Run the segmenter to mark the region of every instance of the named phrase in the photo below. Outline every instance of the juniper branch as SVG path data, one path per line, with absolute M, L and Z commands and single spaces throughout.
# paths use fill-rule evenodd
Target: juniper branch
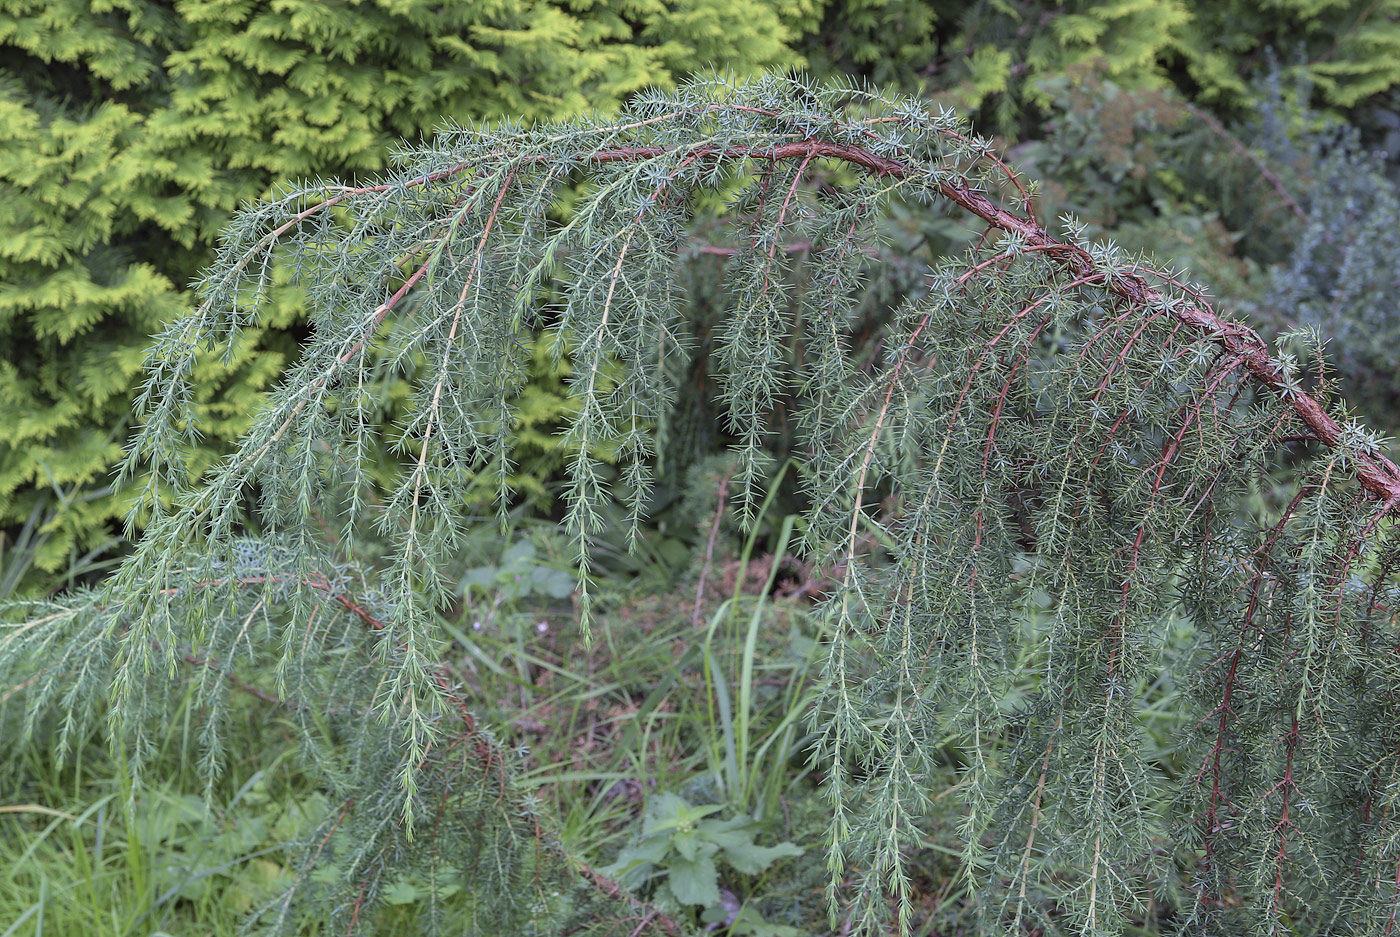
M 729 479 L 742 517 L 765 479 L 774 410 L 791 412 L 804 513 L 802 557 L 832 583 L 821 606 L 827 653 L 810 727 L 829 802 L 830 914 L 865 935 L 913 928 L 909 853 L 922 848 L 936 800 L 927 789 L 954 745 L 961 753 L 956 829 L 981 931 L 1116 936 L 1149 913 L 1148 889 L 1188 872 L 1195 879 L 1176 909 L 1185 927 L 1223 936 L 1285 927 L 1371 935 L 1393 917 L 1400 823 L 1397 634 L 1400 472 L 1363 427 L 1302 383 L 1294 359 L 1219 313 L 1200 287 L 1107 244 L 1090 244 L 1071 220 L 1056 237 L 1033 214 L 1034 191 L 954 117 L 914 100 L 772 76 L 736 87 L 717 80 L 639 97 L 619 120 L 453 130 L 400 158 L 391 177 L 373 186 L 311 185 L 240 214 L 205 283 L 203 306 L 158 338 L 131 460 L 175 493 L 131 558 L 101 591 L 31 608 L 0 644 L 0 674 L 36 668 L 25 724 L 62 709 L 60 747 L 86 726 L 110 686 L 110 731 L 126 740 L 139 776 L 182 650 L 208 661 L 269 660 L 308 754 L 348 809 L 317 832 L 296 887 L 350 930 L 365 928 L 392 861 L 437 877 L 446 856 L 490 855 L 477 901 L 500 931 L 557 920 L 537 863 L 542 824 L 532 800 L 510 789 L 505 755 L 436 660 L 435 610 L 450 598 L 447 571 L 472 522 L 459 493 L 486 473 L 508 471 L 515 401 L 525 385 L 524 339 L 548 325 L 573 369 L 565 523 L 577 551 L 580 615 L 589 614 L 592 543 L 616 499 L 635 544 L 659 452 L 655 427 L 669 418 L 700 318 L 681 285 L 698 221 L 714 210 L 725 230 L 723 307 L 710 320 L 710 361 L 738 463 Z M 286 255 L 307 295 L 314 335 L 237 450 L 193 488 L 176 484 L 189 456 L 193 366 L 262 312 L 274 249 Z M 988 226 L 966 255 L 936 262 L 916 287 L 881 309 L 879 351 L 859 359 L 851 349 L 886 203 L 951 206 Z M 1146 745 L 1141 698 L 1165 682 L 1180 687 L 1186 769 Z M 351 570 L 312 521 L 339 511 L 345 535 L 387 540 L 379 570 Z M 200 674 L 205 774 L 221 770 L 227 682 Z M 393 429 L 376 426 L 368 388 L 383 378 L 402 386 Z M 338 748 L 311 717 L 317 709 L 362 713 Z M 310 874 L 330 841 L 349 875 L 318 890 Z M 372 493 L 366 466 L 379 439 L 394 483 Z M 1270 513 L 1278 478 L 1300 494 Z M 340 599 L 350 578 L 364 579 L 363 602 Z M 1278 450 L 1302 437 L 1321 443 L 1278 459 Z M 241 537 L 248 500 L 261 537 Z M 1171 637 L 1182 619 L 1194 630 L 1190 644 Z

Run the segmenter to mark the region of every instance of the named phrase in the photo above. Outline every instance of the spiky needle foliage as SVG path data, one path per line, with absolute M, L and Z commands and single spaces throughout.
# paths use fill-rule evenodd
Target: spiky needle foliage
M 511 401 L 526 371 L 527 341 L 544 324 L 573 344 L 567 526 L 577 546 L 584 627 L 589 617 L 589 545 L 605 495 L 630 504 L 634 534 L 651 484 L 655 426 L 675 397 L 668 360 L 687 355 L 676 260 L 707 192 L 722 188 L 735 252 L 727 268 L 728 318 L 712 352 L 739 457 L 732 488 L 747 506 L 764 479 L 767 418 L 780 397 L 799 401 L 807 508 L 803 548 L 836 582 L 821 607 L 830 635 L 823 698 L 813 717 L 830 800 L 831 914 L 867 934 L 913 916 L 906 855 L 922 846 L 934 760 L 961 750 L 964 864 L 986 933 L 1121 934 L 1180 873 L 1196 883 L 1175 916 L 1189 934 L 1391 933 L 1400 903 L 1395 580 L 1400 473 L 1363 427 L 1302 382 L 1296 360 L 1214 311 L 1202 288 L 1081 236 L 1071 221 L 1056 238 L 1034 218 L 1032 192 L 952 115 L 859 88 L 772 77 L 736 86 L 716 79 L 638 98 L 618 118 L 456 129 L 409 153 L 376 185 L 307 184 L 243 211 L 200 286 L 204 303 L 157 338 L 126 472 L 152 468 L 151 523 L 137 551 L 105 587 L 43 606 L 5 636 L 0 671 L 32 670 L 30 718 L 57 706 L 64 744 L 87 723 L 110 685 L 110 730 L 139 769 L 188 653 L 223 664 L 198 670 L 206 772 L 219 773 L 226 664 L 271 660 L 307 747 L 343 806 L 306 846 L 304 870 L 283 908 L 323 910 L 346 933 L 367 927 L 387 874 L 408 866 L 437 882 L 448 865 L 470 878 L 477 923 L 548 930 L 550 904 L 540 822 L 510 785 L 505 759 L 434 659 L 433 609 L 448 598 L 441 573 L 469 523 L 460 493 L 486 465 L 506 473 Z M 259 322 L 275 247 L 295 258 L 316 331 L 231 458 L 167 505 L 156 483 L 178 487 L 199 432 L 190 395 L 192 369 Z M 844 334 L 883 203 L 949 201 L 988 226 L 975 251 L 928 272 L 928 291 L 897 309 L 879 360 L 853 367 Z M 1185 614 L 1200 634 L 1187 772 L 1173 777 L 1144 756 L 1133 686 L 1163 670 L 1163 626 Z M 371 499 L 362 472 L 373 428 L 366 388 L 386 372 L 406 376 L 417 390 L 396 438 L 404 461 L 396 489 Z M 351 571 L 321 533 L 325 524 L 350 537 L 371 525 L 387 545 L 378 570 Z M 1007 688 L 1022 666 L 1039 670 L 1038 690 L 1021 705 L 1006 705 Z M 617 457 L 617 481 L 606 484 L 589 454 L 603 441 Z M 565 182 L 586 184 L 566 221 L 551 211 Z M 1272 472 L 1297 478 L 1296 494 L 1274 504 Z M 430 920 L 441 921 L 452 901 L 434 892 Z M 804 344 L 794 371 L 782 367 L 795 336 Z M 800 261 L 811 265 L 799 292 L 788 273 Z M 679 926 L 651 910 L 643 926 Z

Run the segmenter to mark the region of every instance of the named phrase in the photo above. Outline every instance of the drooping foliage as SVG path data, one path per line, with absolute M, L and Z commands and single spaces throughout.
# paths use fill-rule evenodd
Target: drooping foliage
M 529 367 L 529 339 L 547 325 L 572 358 L 566 527 L 576 546 L 583 627 L 590 617 L 589 555 L 607 497 L 644 516 L 664 417 L 675 407 L 689 336 L 678 278 L 694 226 L 724 233 L 726 315 L 707 352 L 736 445 L 731 492 L 740 510 L 753 505 L 769 474 L 767 442 L 779 401 L 794 411 L 805 506 L 801 549 L 832 582 L 820 607 L 827 649 L 813 755 L 830 800 L 831 917 L 849 933 L 905 932 L 914 918 L 906 858 L 924 844 L 935 760 L 959 757 L 963 865 L 984 933 L 1121 934 L 1165 902 L 1183 934 L 1382 934 L 1397 912 L 1396 567 L 1400 470 L 1378 453 L 1378 441 L 1283 353 L 1213 308 L 1204 288 L 1083 234 L 1072 218 L 1047 229 L 1034 214 L 1036 194 L 953 114 L 857 87 L 771 77 L 739 85 L 712 80 L 636 97 L 616 118 L 454 129 L 402 154 L 378 183 L 319 183 L 282 192 L 237 214 L 199 287 L 201 306 L 162 331 L 151 353 L 125 477 L 148 475 L 149 528 L 133 555 L 101 589 L 31 606 L 0 647 L 0 676 L 34 676 L 25 696 L 32 718 L 58 706 L 68 740 L 87 725 L 110 684 L 109 729 L 138 771 L 180 680 L 179 658 L 274 664 L 309 757 L 342 804 L 304 847 L 304 872 L 269 923 L 289 933 L 298 914 L 315 914 L 341 932 L 368 931 L 388 873 L 407 868 L 428 882 L 451 870 L 490 870 L 467 904 L 480 932 L 550 931 L 568 865 L 449 673 L 436 666 L 434 609 L 449 599 L 442 573 L 471 523 L 462 489 L 505 476 L 514 397 Z M 231 454 L 191 487 L 184 466 L 200 442 L 194 377 L 201 361 L 258 328 L 276 305 L 272 257 L 282 251 L 308 301 L 312 331 L 300 357 Z M 849 335 L 886 207 L 946 202 L 987 229 L 969 252 L 926 271 L 925 286 L 894 311 L 878 355 L 856 361 Z M 1193 727 L 1177 772 L 1143 746 L 1143 713 L 1133 688 L 1168 676 L 1188 684 Z M 369 498 L 365 464 L 378 432 L 366 390 L 386 369 L 414 387 L 392 439 L 402 460 L 394 488 Z M 194 682 L 206 715 L 204 767 L 219 772 L 222 681 L 206 666 Z M 347 568 L 335 547 L 372 528 L 387 546 L 371 569 Z M 1165 632 L 1187 618 L 1200 641 L 1186 661 L 1165 655 Z M 627 928 L 679 929 L 656 909 L 639 909 Z M 424 912 L 444 928 L 459 899 L 442 894 Z M 565 219 L 552 210 L 566 185 L 583 193 Z M 601 442 L 617 457 L 611 481 L 591 454 Z M 1039 675 L 1033 694 L 1007 692 L 1028 671 Z M 602 895 L 618 895 L 615 882 L 584 872 Z
M 667 84 L 693 69 L 716 66 L 746 70 L 793 61 L 784 27 L 770 6 L 737 0 L 688 0 L 647 4 L 377 2 L 357 4 L 121 0 L 96 5 L 76 0 L 5 0 L 0 6 L 0 230 L 4 232 L 0 274 L 0 396 L 10 416 L 0 430 L 0 527 L 16 527 L 32 517 L 46 531 L 36 564 L 50 571 L 101 545 L 115 532 L 129 493 L 106 485 L 130 426 L 127 418 L 149 335 L 190 308 L 189 283 L 209 260 L 211 248 L 233 210 L 288 178 L 379 170 L 393 143 L 429 134 L 444 118 L 519 117 L 559 119 L 593 107 L 608 109 L 637 88 Z M 199 471 L 226 449 L 296 352 L 301 327 L 298 291 L 280 289 L 277 313 L 246 333 L 225 361 L 205 363 L 197 374 L 198 410 L 208 444 L 190 467 Z
M 1043 138 L 1016 148 L 1020 165 L 1046 178 L 1046 207 L 1075 213 L 1093 236 L 1109 231 L 1123 244 L 1191 269 L 1227 296 L 1260 327 L 1274 332 L 1311 327 L 1327 338 L 1328 361 L 1303 361 L 1306 368 L 1329 363 L 1349 400 L 1362 404 L 1375 428 L 1394 429 L 1392 376 L 1400 365 L 1395 342 L 1400 321 L 1387 297 L 1397 280 L 1398 259 L 1386 233 L 1398 223 L 1396 183 L 1387 175 L 1385 154 L 1364 146 L 1359 131 L 1308 106 L 1312 88 L 1307 82 L 1286 83 L 1277 71 L 1258 83 L 1256 114 L 1233 130 L 1170 90 L 1128 90 L 1093 76 L 1077 84 L 1055 81 L 1056 98 Z
M 1126 87 L 1180 85 L 1194 101 L 1247 111 L 1247 83 L 1270 47 L 1315 79 L 1323 103 L 1350 108 L 1395 85 L 1397 17 L 1393 2 L 1190 3 L 1183 0 L 965 3 L 690 0 L 650 4 L 464 3 L 154 3 L 138 0 L 101 4 L 8 0 L 0 6 L 0 183 L 7 195 L 0 217 L 7 247 L 0 259 L 0 327 L 9 353 L 0 367 L 0 394 L 16 416 L 0 434 L 0 524 L 13 530 L 29 521 L 36 565 L 43 569 L 76 568 L 111 544 L 127 493 L 107 484 L 120 449 L 146 336 L 190 307 L 186 290 L 232 210 L 288 178 L 377 171 L 393 140 L 418 139 L 446 117 L 565 117 L 587 107 L 611 108 L 633 91 L 710 65 L 746 72 L 806 57 L 817 72 L 856 73 L 909 90 L 928 87 L 963 110 L 977 108 L 997 130 L 1015 130 L 1054 96 L 1044 83 L 1080 74 L 1090 64 Z M 199 472 L 226 449 L 296 354 L 303 327 L 299 292 L 282 288 L 279 315 L 246 336 L 227 365 L 206 363 L 198 377 L 206 446 L 191 467 Z M 527 450 L 514 480 L 531 500 L 560 454 Z M 381 410 L 392 420 L 399 388 L 383 388 Z

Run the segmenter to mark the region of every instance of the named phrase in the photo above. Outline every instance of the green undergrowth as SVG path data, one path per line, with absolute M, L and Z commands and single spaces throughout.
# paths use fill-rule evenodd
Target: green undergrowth
M 819 845 L 830 813 L 820 788 L 824 774 L 811 764 L 815 666 L 823 636 L 809 610 L 831 581 L 792 557 L 798 517 L 776 515 L 777 494 L 768 498 L 748 534 L 714 498 L 726 475 L 718 462 L 663 517 L 630 555 L 620 543 L 602 551 L 611 560 L 599 586 L 606 605 L 586 643 L 575 625 L 567 573 L 567 546 L 547 527 L 518 518 L 508 533 L 475 540 L 460 562 L 459 600 L 441 613 L 442 659 L 481 720 L 521 757 L 517 783 L 537 799 L 574 859 L 610 875 L 686 927 L 742 937 L 785 937 L 826 932 L 827 857 Z M 89 739 L 61 766 L 44 736 L 5 763 L 0 825 L 0 937 L 233 935 L 287 883 L 294 858 L 282 845 L 336 808 L 294 758 L 294 734 L 276 700 L 240 692 L 229 750 L 243 754 L 206 798 L 194 766 L 200 713 L 182 706 L 145 773 L 152 783 L 128 806 L 128 774 L 99 738 Z M 931 835 L 911 864 L 917 935 L 969 934 L 973 922 L 954 802 L 969 756 L 949 736 L 939 743 L 939 773 L 928 778 Z M 1133 688 L 1152 765 L 1169 776 L 1184 770 L 1173 748 L 1184 729 L 1170 667 L 1154 682 Z M 428 884 L 401 877 L 368 906 L 385 933 L 416 934 Z M 1034 612 L 1023 623 L 1018 675 L 999 705 L 1013 714 L 1033 695 L 1045 663 L 1047 626 Z M 1164 934 L 1179 882 L 1163 882 L 1161 914 L 1135 923 L 1134 934 Z M 1190 653 L 1191 623 L 1178 620 L 1159 637 L 1177 654 Z M 238 672 L 239 686 L 272 697 L 273 674 Z M 1019 741 L 1014 730 L 985 744 L 990 759 Z M 882 537 L 874 526 L 868 531 L 872 562 L 881 562 Z M 1015 574 L 1034 595 L 1035 570 L 1025 563 Z M 21 685 L 0 693 L 6 704 L 24 693 Z M 450 874 L 438 893 L 456 888 Z
M 67 764 L 57 762 L 43 739 L 12 755 L 0 786 L 6 793 L 0 813 L 0 934 L 111 937 L 131 935 L 235 934 L 251 912 L 277 895 L 289 880 L 287 841 L 323 819 L 330 805 L 315 783 L 296 767 L 291 736 L 266 702 L 251 698 L 238 704 L 237 732 L 243 757 L 206 797 L 194 769 L 199 716 L 185 705 L 163 741 L 153 779 L 131 800 L 130 776 L 120 756 L 113 757 L 104 741 L 94 738 L 77 747 Z M 0 698 L 23 692 L 11 687 Z

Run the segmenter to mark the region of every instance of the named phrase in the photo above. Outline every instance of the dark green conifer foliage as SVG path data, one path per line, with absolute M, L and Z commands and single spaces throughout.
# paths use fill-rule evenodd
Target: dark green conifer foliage
M 1126 88 L 1177 86 L 1195 103 L 1227 111 L 1249 107 L 1252 81 L 1268 66 L 1266 51 L 1271 48 L 1295 71 L 1315 83 L 1320 104 L 1351 109 L 1400 83 L 1400 0 L 987 0 L 831 0 L 816 14 L 798 18 L 808 36 L 800 46 L 813 66 L 895 82 L 908 90 L 926 84 L 966 108 L 979 107 L 1004 130 L 1014 129 L 1028 104 L 1042 110 L 1053 94 L 1041 82 L 1092 68 Z
M 755 68 L 792 62 L 785 28 L 769 5 L 743 0 L 667 0 L 655 3 L 479 2 L 384 0 L 369 3 L 115 0 L 2 0 L 0 12 L 0 398 L 8 414 L 0 428 L 0 528 L 18 526 L 33 514 L 47 533 L 36 563 L 52 571 L 113 535 L 129 494 L 107 486 L 130 426 L 128 416 L 148 336 L 191 305 L 187 285 L 204 265 L 231 212 L 288 178 L 379 170 L 393 142 L 425 136 L 446 117 L 567 117 L 591 107 L 610 109 L 627 94 L 703 67 Z M 294 290 L 275 289 L 277 311 L 246 332 L 224 361 L 207 361 L 196 374 L 197 408 L 208 445 L 190 467 L 202 470 L 242 432 L 265 391 L 296 355 L 300 299 Z
M 308 752 L 342 805 L 305 846 L 304 871 L 283 907 L 363 931 L 391 869 L 441 879 L 444 866 L 482 876 L 471 900 L 477 932 L 555 932 L 553 893 L 567 869 L 500 752 L 435 659 L 433 609 L 448 597 L 441 572 L 469 523 L 459 492 L 502 459 L 533 330 L 552 323 L 574 348 L 568 526 L 579 549 L 581 607 L 587 628 L 589 543 L 610 493 L 641 515 L 652 476 L 655 420 L 675 402 L 667 360 L 686 356 L 676 260 L 709 192 L 733 192 L 720 216 L 736 249 L 726 270 L 728 317 L 711 356 L 737 445 L 736 497 L 748 506 L 764 482 L 769 418 L 779 394 L 798 398 L 806 508 L 802 549 L 834 582 L 819 610 L 828 632 L 823 697 L 811 716 L 830 805 L 831 917 L 851 934 L 905 932 L 915 916 L 905 856 L 923 846 L 934 760 L 958 751 L 965 870 L 984 933 L 1119 935 L 1165 901 L 1183 934 L 1385 934 L 1400 911 L 1396 581 L 1400 474 L 1364 427 L 1302 385 L 1297 360 L 1214 311 L 1203 288 L 1081 235 L 1071 218 L 1052 236 L 1033 215 L 1034 193 L 956 118 L 915 100 L 773 76 L 741 85 L 715 80 L 639 96 L 617 118 L 454 130 L 402 155 L 378 184 L 319 183 L 287 191 L 238 213 L 200 287 L 200 308 L 164 329 L 153 348 L 126 470 L 179 487 L 199 430 L 191 379 L 201 359 L 259 325 L 269 303 L 273 250 L 286 249 L 309 299 L 314 331 L 301 356 L 231 456 L 167 507 L 150 492 L 151 525 L 135 553 L 103 588 L 29 606 L 0 646 L 0 678 L 27 679 L 30 718 L 56 707 L 66 742 L 90 723 L 110 685 L 109 727 L 138 770 L 178 682 L 192 678 L 206 713 L 204 768 L 217 775 L 226 687 L 214 670 L 181 671 L 182 652 L 231 664 L 273 662 Z M 926 290 L 896 310 L 880 358 L 856 367 L 844 336 L 885 204 L 951 202 L 988 228 L 972 252 L 928 271 Z M 1164 629 L 1185 615 L 1200 637 L 1186 672 L 1195 731 L 1181 742 L 1190 771 L 1172 774 L 1146 754 L 1136 685 L 1166 672 Z M 415 392 L 395 439 L 403 458 L 397 486 L 380 504 L 365 500 L 364 462 L 375 431 L 364 390 L 377 366 L 403 375 Z M 350 534 L 372 526 L 387 545 L 375 570 L 350 570 L 321 535 L 318 518 Z M 808 289 L 792 290 L 786 243 L 810 242 Z M 589 452 L 602 439 L 618 453 L 619 479 L 605 484 Z M 562 185 L 589 183 L 566 223 L 550 213 Z M 1006 691 L 1025 667 L 1040 674 L 1036 691 L 1017 704 Z M 1298 481 L 1291 500 L 1271 502 L 1274 475 L 1286 467 Z M 785 345 L 799 327 L 806 353 L 789 369 Z M 445 931 L 453 900 L 433 897 L 431 917 Z M 676 921 L 646 911 L 648 925 L 675 933 Z

